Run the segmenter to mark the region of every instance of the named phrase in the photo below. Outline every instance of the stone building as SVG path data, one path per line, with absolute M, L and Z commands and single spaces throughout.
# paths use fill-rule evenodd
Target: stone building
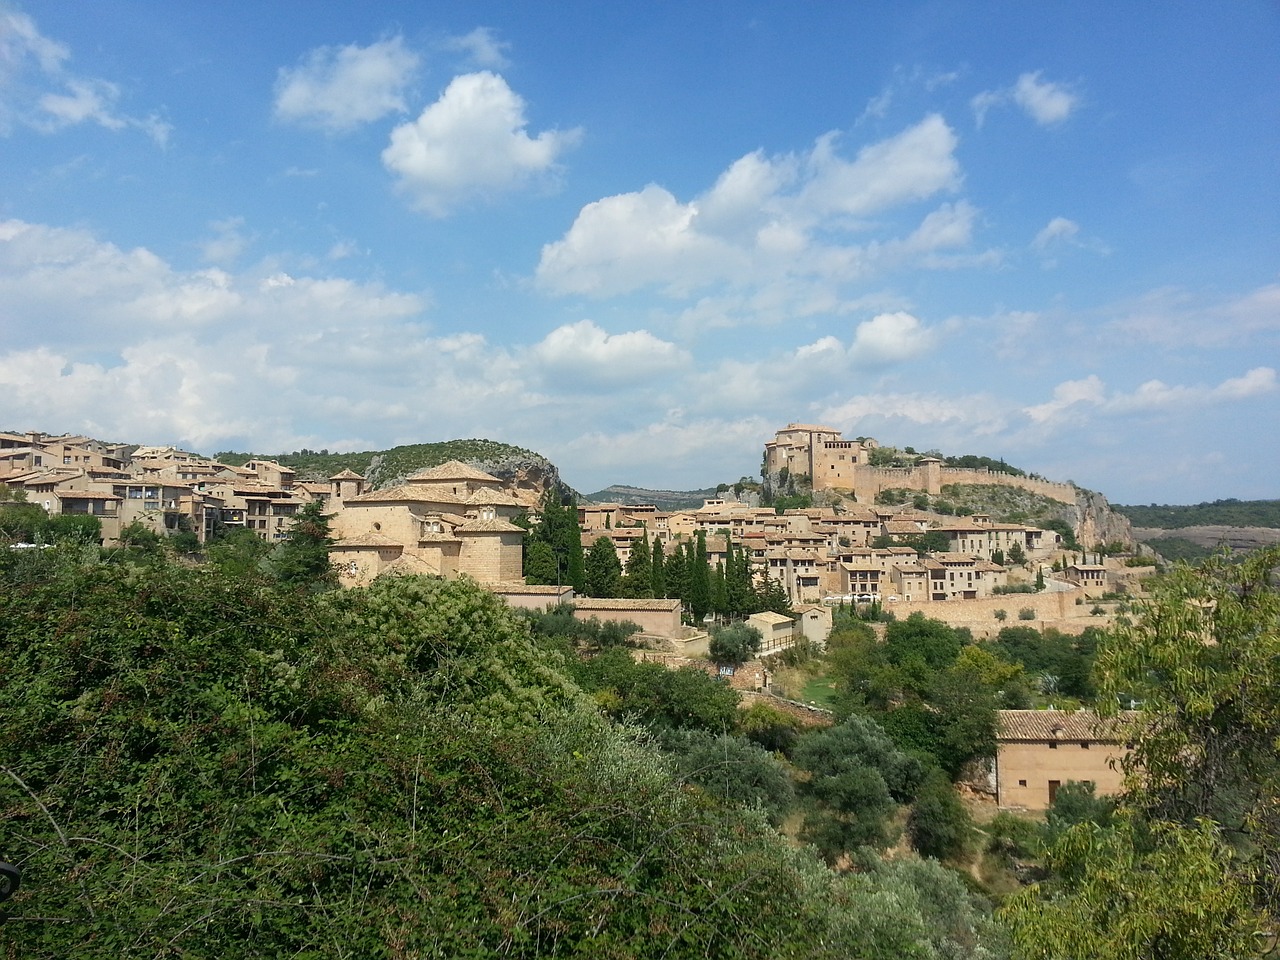
M 1115 794 L 1121 790 L 1123 778 L 1120 762 L 1132 747 L 1124 732 L 1125 722 L 1133 718 L 1133 713 L 1127 711 L 1114 720 L 1103 720 L 1090 710 L 1065 711 L 1051 710 L 1002 710 L 998 712 L 997 755 L 991 772 L 998 806 L 1040 811 L 1050 806 L 1059 788 L 1069 782 L 1092 782 L 1098 795 Z

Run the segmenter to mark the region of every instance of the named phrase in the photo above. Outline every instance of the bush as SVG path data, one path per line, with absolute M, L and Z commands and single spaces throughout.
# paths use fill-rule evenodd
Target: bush
M 1036 612 L 1033 608 L 1027 607 L 1019 610 L 1018 617 L 1019 620 L 1028 621 L 1032 621 L 1036 619 Z
M 986 845 L 987 851 L 1007 861 L 1017 859 L 1025 859 L 1039 856 L 1044 842 L 1044 829 L 1041 823 L 1006 812 L 1000 812 L 991 820 L 986 829 L 989 838 Z
M 971 818 L 950 782 L 941 772 L 937 771 L 929 777 L 919 794 L 908 818 L 907 831 L 914 849 L 923 856 L 943 860 L 962 853 L 972 832 Z
M 1007 611 L 1003 609 L 998 609 L 993 612 L 994 617 L 997 621 L 1004 622 L 1007 617 Z

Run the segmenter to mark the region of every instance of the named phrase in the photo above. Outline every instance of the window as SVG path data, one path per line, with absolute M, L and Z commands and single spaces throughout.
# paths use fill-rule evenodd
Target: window
M 1048 745 L 1049 749 L 1056 750 L 1058 746 L 1057 742 L 1050 741 Z
M 1028 782 L 1024 779 L 1018 779 L 1018 787 L 1026 787 Z
M 1090 744 L 1086 741 L 1082 741 L 1080 744 L 1081 749 L 1086 750 L 1090 748 Z

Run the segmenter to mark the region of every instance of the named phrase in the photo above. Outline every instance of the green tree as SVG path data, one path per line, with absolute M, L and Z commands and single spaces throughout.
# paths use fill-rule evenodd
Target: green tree
M 209 562 L 223 575 L 234 578 L 249 578 L 259 574 L 262 562 L 272 548 L 252 531 L 241 527 L 226 527 L 206 544 L 205 554 Z
M 277 545 L 265 559 L 264 563 L 269 573 L 282 584 L 289 587 L 319 590 L 337 586 L 337 575 L 328 555 L 334 541 L 330 534 L 329 516 L 323 514 L 323 504 L 318 501 L 311 501 L 298 510 L 290 526 L 288 538 Z
M 714 734 L 699 730 L 689 730 L 664 738 L 663 747 L 674 754 L 677 774 L 684 780 L 696 784 L 708 793 L 727 802 L 747 806 L 760 806 L 774 825 L 780 824 L 792 807 L 795 794 L 792 780 L 786 767 L 769 752 L 745 738 L 728 734 Z
M 1275 587 L 1280 547 L 1256 552 L 1237 565 L 1219 555 L 1196 569 L 1180 566 L 1153 587 L 1153 599 L 1133 617 L 1121 619 L 1099 644 L 1094 670 L 1099 680 L 1099 708 L 1109 713 L 1134 700 L 1143 706 L 1130 735 L 1137 742 L 1125 765 L 1130 778 L 1125 804 L 1147 818 L 1189 826 L 1208 817 L 1236 852 L 1236 861 L 1223 866 L 1237 876 L 1252 877 L 1258 904 L 1273 915 L 1280 915 L 1280 756 L 1275 749 L 1280 740 L 1280 591 Z
M 739 666 L 749 660 L 759 651 L 763 639 L 760 631 L 754 627 L 741 623 L 723 627 L 713 630 L 709 644 L 709 656 L 717 663 Z
M 907 831 L 914 849 L 923 856 L 941 860 L 958 856 L 965 850 L 973 831 L 972 821 L 950 780 L 939 771 L 927 777 L 916 798 L 907 820 Z
M 1023 565 L 1026 561 L 1026 556 L 1025 551 L 1021 543 L 1015 541 L 1010 547 L 1008 554 L 1009 562 L 1014 565 Z
M 1247 886 L 1223 868 L 1231 856 L 1209 820 L 1183 826 L 1160 822 L 1142 825 L 1127 817 L 1110 830 L 1088 822 L 1072 828 L 1048 850 L 1044 859 L 1055 880 L 1016 894 L 1001 912 L 1011 931 L 1018 960 L 1139 960 L 1231 960 L 1258 955 L 1256 916 L 1252 913 Z
M 910 802 L 923 780 L 924 768 L 920 762 L 899 750 L 879 726 L 869 719 L 854 716 L 833 727 L 804 734 L 797 743 L 792 757 L 797 766 L 811 774 L 803 786 L 808 803 L 801 836 L 815 844 L 830 863 L 860 846 L 882 846 L 889 840 L 889 820 L 899 802 Z
M 118 540 L 120 546 L 140 556 L 158 557 L 162 554 L 163 537 L 139 521 L 135 520 L 121 529 Z
M 594 541 L 585 558 L 586 595 L 592 597 L 620 597 L 622 583 L 622 570 L 616 549 L 610 537 L 601 536 Z
M 623 595 L 634 598 L 649 598 L 653 596 L 652 587 L 652 557 L 646 530 L 638 540 L 633 540 L 627 563 L 622 585 Z
M 664 549 L 661 541 L 655 533 L 651 551 L 651 596 L 658 598 L 667 598 L 667 582 Z
M 708 561 L 705 532 L 700 530 L 696 536 L 695 542 L 688 545 L 686 560 L 688 594 L 686 600 L 695 623 L 702 623 L 711 608 L 711 571 Z

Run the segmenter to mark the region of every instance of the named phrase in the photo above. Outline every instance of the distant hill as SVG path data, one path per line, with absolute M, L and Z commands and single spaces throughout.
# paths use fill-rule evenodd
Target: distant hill
M 614 485 L 593 493 L 584 495 L 582 499 L 596 503 L 615 503 L 632 505 L 641 504 L 653 504 L 662 511 L 701 507 L 705 499 L 717 497 L 717 489 L 713 487 L 700 490 L 687 491 L 654 490 L 638 487 L 619 485 Z
M 1179 529 L 1197 526 L 1253 527 L 1280 528 L 1280 500 L 1265 500 L 1243 501 L 1236 499 L 1225 499 L 1191 505 L 1117 505 L 1113 508 L 1128 516 L 1136 527 L 1166 529 Z
M 1132 520 L 1135 537 L 1169 560 L 1196 561 L 1226 547 L 1237 555 L 1280 543 L 1280 500 L 1241 501 L 1235 498 L 1190 505 L 1123 505 L 1115 508 Z

